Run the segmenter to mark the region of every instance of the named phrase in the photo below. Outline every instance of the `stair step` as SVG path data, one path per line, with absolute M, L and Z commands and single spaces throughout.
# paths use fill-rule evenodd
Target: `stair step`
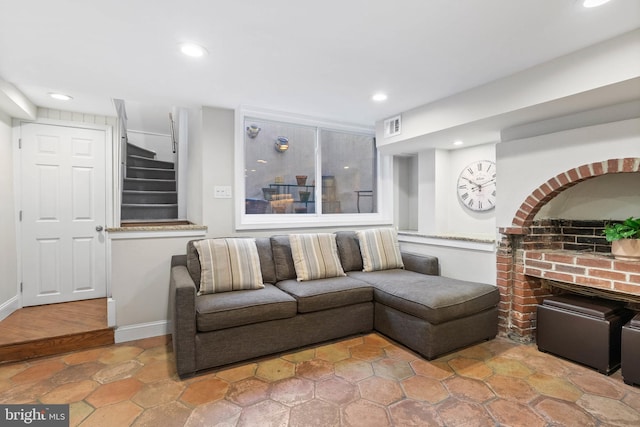
M 177 203 L 177 192 L 173 191 L 146 191 L 124 190 L 123 193 L 122 203 L 129 204 L 173 204 Z
M 157 160 L 139 156 L 135 155 L 127 155 L 127 166 L 142 167 L 164 169 L 174 169 L 174 163 L 172 162 Z
M 155 159 L 156 155 L 157 154 L 153 151 L 130 143 L 127 143 L 127 155 L 135 155 L 151 159 Z
M 175 170 L 171 169 L 159 169 L 155 168 L 135 167 L 127 166 L 127 178 L 134 178 L 155 179 L 174 180 L 175 178 Z
M 154 179 L 126 178 L 124 180 L 123 190 L 128 190 L 151 191 L 176 191 L 176 180 Z
M 121 220 L 138 220 L 161 219 L 178 219 L 178 204 L 122 204 L 121 215 Z

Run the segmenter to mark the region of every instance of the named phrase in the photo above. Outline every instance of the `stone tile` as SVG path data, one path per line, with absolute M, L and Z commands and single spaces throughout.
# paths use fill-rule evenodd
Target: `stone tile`
M 552 425 L 563 426 L 568 426 L 573 425 L 583 427 L 595 427 L 598 423 L 591 415 L 587 413 L 574 403 L 548 398 L 544 398 L 534 405 L 535 410 Z
M 22 371 L 17 373 L 10 378 L 12 382 L 16 384 L 33 383 L 50 378 L 54 374 L 66 368 L 66 365 L 57 360 L 46 360 L 44 361 L 33 365 Z
M 185 427 L 201 427 L 207 425 L 219 427 L 227 427 L 236 426 L 242 410 L 239 406 L 233 404 L 225 400 L 220 400 L 220 401 L 208 403 L 200 406 L 193 410 L 185 424 Z
M 335 345 L 341 346 L 346 348 L 350 348 L 364 343 L 364 338 L 365 337 L 361 336 L 359 337 L 355 337 L 348 339 L 342 340 L 335 342 Z
M 571 374 L 567 377 L 574 385 L 586 393 L 592 394 L 619 400 L 624 396 L 624 391 L 620 387 L 616 387 L 614 383 L 607 377 L 596 372 L 591 372 L 583 374 Z
M 640 411 L 640 392 L 638 393 L 628 392 L 626 396 L 624 397 L 622 401 L 630 407 L 635 410 Z
M 420 359 L 409 363 L 413 370 L 416 374 L 440 380 L 445 379 L 454 375 L 455 374 L 453 370 L 447 363 L 441 362 L 430 361 Z
M 344 346 L 338 345 L 334 343 L 330 345 L 318 347 L 316 350 L 316 358 L 324 360 L 331 362 L 336 362 L 342 360 L 348 359 L 351 355 L 349 348 Z
M 561 360 L 545 353 L 537 352 L 537 355 L 532 355 L 522 360 L 523 363 L 534 371 L 539 372 L 543 372 L 548 375 L 560 377 L 563 377 L 570 373 L 570 368 Z
M 359 399 L 359 400 L 348 405 L 342 409 L 342 418 L 344 426 L 353 427 L 370 427 L 374 426 L 379 427 L 390 426 L 391 424 L 387 411 L 383 408 L 367 400 Z
M 329 377 L 334 374 L 334 365 L 328 361 L 316 359 L 302 362 L 296 366 L 296 374 L 305 378 L 312 380 L 318 380 Z
M 433 404 L 441 401 L 449 397 L 449 393 L 443 386 L 440 381 L 434 379 L 421 376 L 414 376 L 403 381 L 401 384 L 407 397 L 419 401 L 428 402 Z
M 520 346 L 521 344 L 516 343 L 506 338 L 496 337 L 497 338 L 487 341 L 483 342 L 478 345 L 488 350 L 495 356 L 500 355 L 508 351 L 513 348 Z
M 117 363 L 108 365 L 93 375 L 93 379 L 103 384 L 131 377 L 140 370 L 143 365 L 138 360 L 128 360 Z
M 253 376 L 257 368 L 257 363 L 249 363 L 249 364 L 237 366 L 232 368 L 225 369 L 216 373 L 216 376 L 230 383 L 240 381 Z
M 584 394 L 581 398 L 576 401 L 577 405 L 581 407 L 600 420 L 604 424 L 620 426 L 636 426 L 640 425 L 640 413 L 620 401 L 604 397 L 588 394 Z
M 288 378 L 272 385 L 270 389 L 270 398 L 273 400 L 288 406 L 294 406 L 308 401 L 314 398 L 314 384 L 312 381 L 302 378 Z
M 384 350 L 386 357 L 392 359 L 401 361 L 410 362 L 421 359 L 420 357 L 414 353 L 402 347 L 394 346 L 386 347 L 385 346 Z
M 253 427 L 257 426 L 264 427 L 285 427 L 288 425 L 289 417 L 289 408 L 271 400 L 264 400 L 248 407 L 244 408 L 239 418 L 237 426 L 240 427 Z
M 485 346 L 479 345 L 475 345 L 477 346 L 468 347 L 461 350 L 456 353 L 460 357 L 478 360 L 479 361 L 485 361 L 493 357 L 494 357 L 494 353 L 490 349 Z
M 14 385 L 10 380 L 6 379 L 0 379 L 0 393 L 4 392 L 8 390 L 14 386 Z
M 477 360 L 464 357 L 457 357 L 448 361 L 449 366 L 459 375 L 476 379 L 483 379 L 493 375 L 493 370 L 484 363 Z
M 335 375 L 339 376 L 352 383 L 354 383 L 374 375 L 373 368 L 371 363 L 355 359 L 349 359 L 338 362 L 334 365 L 335 371 Z
M 485 362 L 496 374 L 511 377 L 524 378 L 534 373 L 531 369 L 519 361 L 517 360 L 501 357 L 496 357 Z
M 406 399 L 393 405 L 389 408 L 392 424 L 397 427 L 422 426 L 445 426 L 434 407 L 429 403 Z
M 313 400 L 297 406 L 291 409 L 290 413 L 289 424 L 290 427 L 316 426 L 336 426 L 340 425 L 340 413 L 338 407 L 328 402 L 317 400 Z
M 357 384 L 362 398 L 384 405 L 388 405 L 401 399 L 404 397 L 404 393 L 398 382 L 388 379 L 374 376 L 364 380 Z
M 527 406 L 517 402 L 503 399 L 497 399 L 486 405 L 487 409 L 493 416 L 496 421 L 501 425 L 537 427 L 544 427 L 546 424 L 544 420 Z
M 483 382 L 478 380 L 456 376 L 443 381 L 450 394 L 457 399 L 478 403 L 486 402 L 486 401 L 495 397 L 495 395 L 491 389 Z
M 288 354 L 282 356 L 282 358 L 291 362 L 295 363 L 312 360 L 315 356 L 315 349 L 307 349 L 304 350 Z
M 130 360 L 135 358 L 144 351 L 141 348 L 127 345 L 123 345 L 121 346 L 114 346 L 109 348 L 105 350 L 103 354 L 97 360 L 105 364 L 115 364 Z
M 157 337 L 146 338 L 129 342 L 128 344 L 144 349 L 155 347 L 165 347 L 171 349 L 171 345 L 172 339 L 171 335 L 162 335 Z
M 59 385 L 74 382 L 80 381 L 92 376 L 101 369 L 105 367 L 105 365 L 98 362 L 89 362 L 81 364 L 68 366 L 51 377 L 52 382 Z
M 454 398 L 450 398 L 436 406 L 436 410 L 442 421 L 445 426 L 486 427 L 495 427 L 495 422 L 482 405 L 465 402 Z
M 74 402 L 75 403 L 70 404 L 69 411 L 69 427 L 76 427 L 90 415 L 95 409 L 84 401 Z
M 544 395 L 568 401 L 575 402 L 583 393 L 574 386 L 574 385 L 562 378 L 541 373 L 536 373 L 527 378 L 527 382 L 539 392 Z
M 366 361 L 374 361 L 383 358 L 385 355 L 383 348 L 377 345 L 367 344 L 361 344 L 350 348 L 351 353 L 352 357 Z
M 0 379 L 3 380 L 8 379 L 27 369 L 30 366 L 23 362 L 21 363 L 0 364 Z
M 286 378 L 293 377 L 295 374 L 296 367 L 294 363 L 281 358 L 277 358 L 257 363 L 259 364 L 254 375 L 268 382 L 275 382 Z
M 495 394 L 504 399 L 517 401 L 521 403 L 527 403 L 540 395 L 523 379 L 508 377 L 500 375 L 494 375 L 486 380 L 486 384 L 493 390 Z
M 168 359 L 168 355 L 172 353 L 167 347 L 161 346 L 157 346 L 155 347 L 147 348 L 138 355 L 136 359 L 145 364 L 154 361 L 165 361 Z
M 132 378 L 128 378 L 103 385 L 94 390 L 85 400 L 94 407 L 97 408 L 131 399 L 142 387 L 142 383 L 136 379 Z
M 363 337 L 363 340 L 364 344 L 378 347 L 383 348 L 387 347 L 391 345 L 391 343 L 388 339 L 381 335 L 377 334 L 373 333 L 375 334 L 370 334 Z
M 100 347 L 76 352 L 63 356 L 63 361 L 68 365 L 73 365 L 96 361 L 108 351 L 108 347 Z
M 148 408 L 167 403 L 177 399 L 183 391 L 185 387 L 184 384 L 170 380 L 165 380 L 158 382 L 144 385 L 141 389 L 132 399 L 133 402 L 144 408 Z
M 82 422 L 82 427 L 94 427 L 117 426 L 130 426 L 143 410 L 140 407 L 129 401 L 125 401 L 111 405 L 110 405 L 97 409 Z
M 244 407 L 249 406 L 267 398 L 269 393 L 269 385 L 260 379 L 249 378 L 238 382 L 232 383 L 229 388 L 226 398 L 232 402 Z
M 360 398 L 359 390 L 357 386 L 346 381 L 346 380 L 339 378 L 333 377 L 326 380 L 316 383 L 316 396 L 321 399 L 340 405 L 344 405 Z
M 383 358 L 372 363 L 372 366 L 376 375 L 396 380 L 401 380 L 414 375 L 414 373 L 408 362 L 387 358 Z
M 229 388 L 229 383 L 218 378 L 214 377 L 189 384 L 181 395 L 180 400 L 184 403 L 190 406 L 195 407 L 202 404 L 219 400 L 224 398 Z
M 170 363 L 167 361 L 157 360 L 148 362 L 144 366 L 137 370 L 133 376 L 141 382 L 148 383 L 166 379 L 177 379 L 175 363 Z
M 0 394 L 0 403 L 20 404 L 25 403 L 29 403 L 34 401 L 54 388 L 54 384 L 48 380 L 42 380 L 37 382 L 29 382 L 17 385 L 8 389 Z
M 68 404 L 82 400 L 92 392 L 99 384 L 91 380 L 82 380 L 84 381 L 63 384 L 55 388 L 40 398 L 40 402 L 47 404 Z
M 153 427 L 157 426 L 168 427 L 183 427 L 185 424 L 191 413 L 191 409 L 178 402 L 172 401 L 146 410 L 138 417 L 132 425 L 134 427 Z

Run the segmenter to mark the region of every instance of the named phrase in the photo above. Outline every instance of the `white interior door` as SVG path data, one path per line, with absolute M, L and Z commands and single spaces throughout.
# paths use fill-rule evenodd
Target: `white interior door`
M 106 268 L 104 227 L 106 215 L 105 187 L 106 149 L 106 131 L 33 123 L 23 123 L 21 127 L 21 203 L 22 219 L 21 223 L 23 306 L 37 305 L 102 297 L 106 297 Z

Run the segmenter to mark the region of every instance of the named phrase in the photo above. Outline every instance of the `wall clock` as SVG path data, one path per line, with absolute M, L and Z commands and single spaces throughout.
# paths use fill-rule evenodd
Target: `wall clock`
M 459 200 L 465 207 L 474 211 L 486 211 L 494 208 L 496 199 L 496 167 L 494 162 L 487 160 L 481 160 L 470 163 L 462 170 L 459 176 L 457 184 L 457 192 Z

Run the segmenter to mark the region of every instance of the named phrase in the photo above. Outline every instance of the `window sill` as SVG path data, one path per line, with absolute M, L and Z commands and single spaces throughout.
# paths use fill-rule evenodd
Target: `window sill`
M 397 235 L 400 243 L 412 243 L 433 246 L 437 246 L 448 247 L 490 252 L 495 252 L 495 239 L 483 236 L 446 235 L 425 235 L 412 231 L 404 231 L 400 230 Z
M 113 240 L 124 239 L 158 238 L 173 237 L 198 237 L 206 235 L 208 227 L 194 224 L 187 225 L 143 225 L 139 226 L 111 227 L 106 229 L 109 238 Z

